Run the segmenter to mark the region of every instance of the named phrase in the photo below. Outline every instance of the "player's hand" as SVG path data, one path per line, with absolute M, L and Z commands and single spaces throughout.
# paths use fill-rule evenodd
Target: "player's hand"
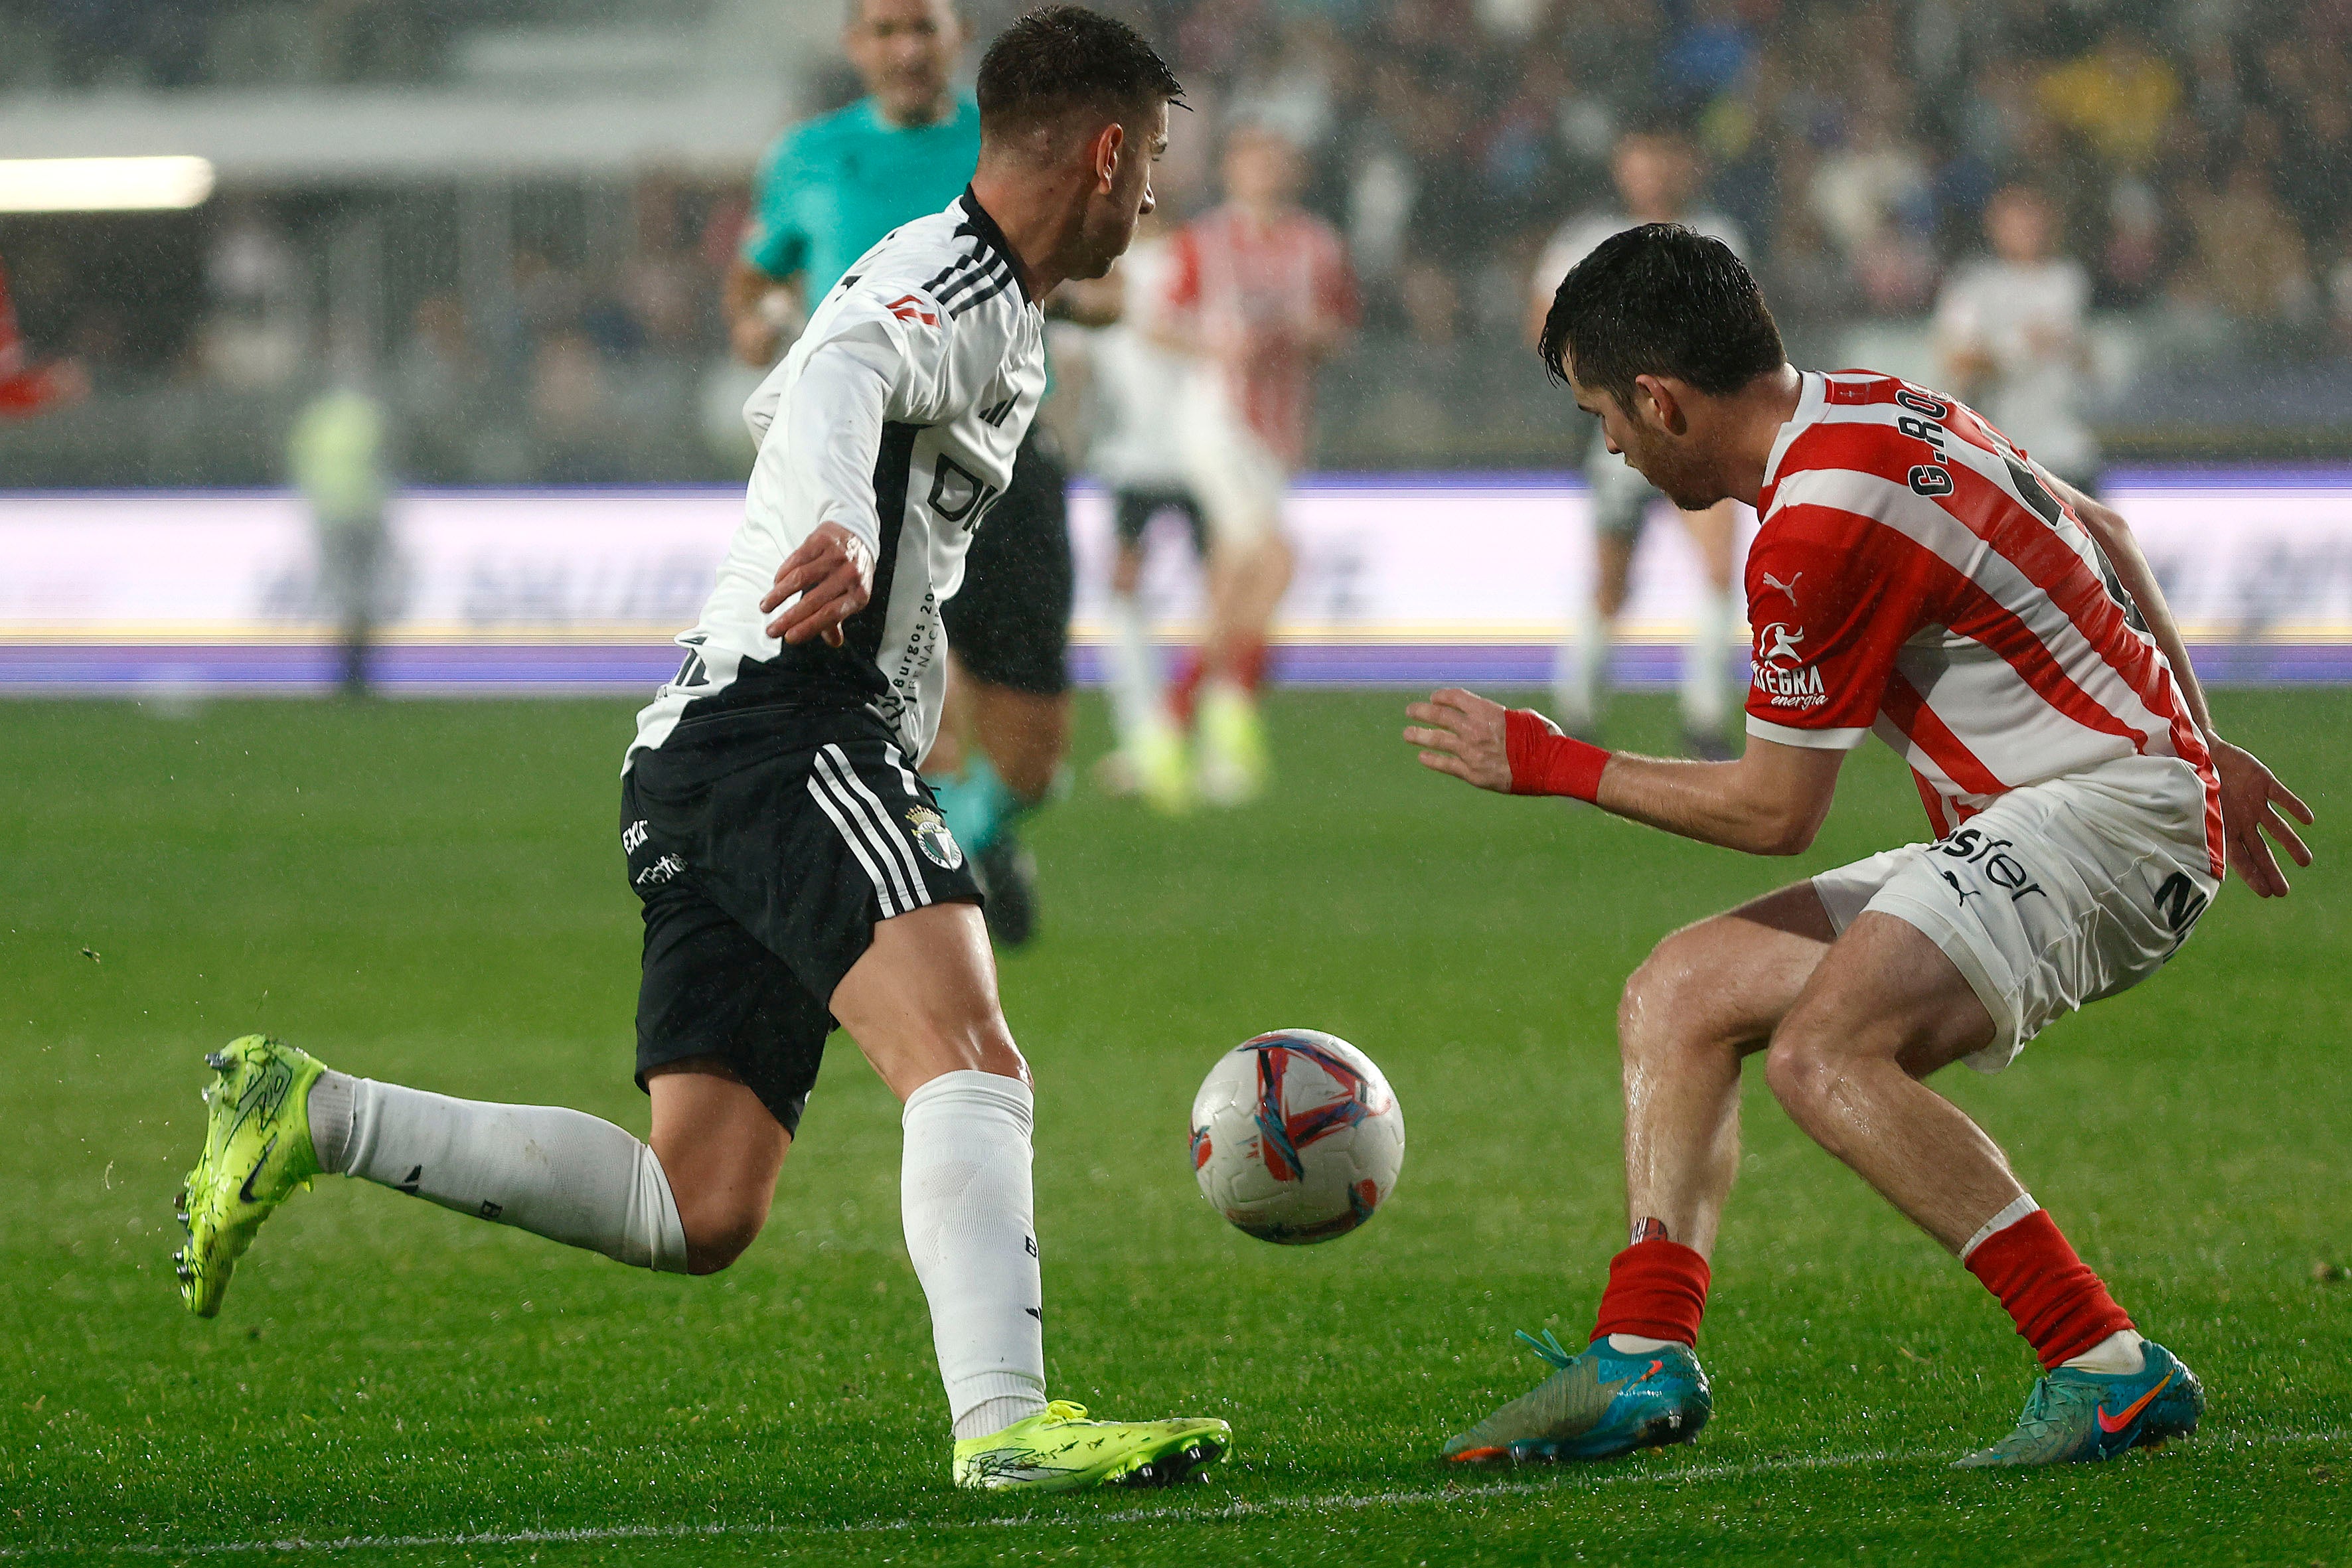
M 800 644 L 820 635 L 830 647 L 844 645 L 843 623 L 866 606 L 871 595 L 875 568 L 874 555 L 862 540 L 836 522 L 821 523 L 779 567 L 772 586 L 760 602 L 762 612 L 773 612 L 797 595 L 797 602 L 768 624 L 766 632 L 788 644 Z
M 2313 811 L 2250 752 L 2217 738 L 2207 737 L 2220 782 L 2228 863 L 2258 897 L 2284 897 L 2290 887 L 2263 833 L 2277 840 L 2298 867 L 2310 867 L 2314 857 L 2281 811 L 2309 826 L 2315 820 Z
M 730 350 L 738 362 L 751 368 L 767 370 L 772 366 L 776 358 L 782 334 L 777 325 L 759 312 L 747 312 L 733 319 L 729 324 Z
M 1435 691 L 1427 701 L 1409 704 L 1406 715 L 1415 722 L 1402 730 L 1403 740 L 1417 748 L 1420 763 L 1486 790 L 1508 794 L 1513 784 L 1506 741 L 1506 710 L 1502 705 L 1464 689 L 1449 689 Z

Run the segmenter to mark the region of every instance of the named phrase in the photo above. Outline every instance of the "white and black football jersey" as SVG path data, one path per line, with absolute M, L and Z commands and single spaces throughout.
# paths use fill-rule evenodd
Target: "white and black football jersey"
M 678 673 L 641 713 L 630 754 L 661 745 L 679 722 L 702 714 L 771 707 L 797 711 L 867 708 L 897 733 L 909 757 L 921 758 L 936 732 L 946 678 L 940 605 L 959 588 L 969 541 L 1009 481 L 1017 452 L 1046 385 L 1042 318 L 999 227 L 969 190 L 944 211 L 896 228 L 859 259 L 818 305 L 798 343 L 750 398 L 744 415 L 761 441 L 740 526 L 698 624 L 676 639 L 687 651 Z M 845 623 L 842 648 L 816 640 L 791 647 L 768 635 L 760 604 L 786 557 L 825 521 L 838 522 L 873 548 L 876 568 L 871 603 Z

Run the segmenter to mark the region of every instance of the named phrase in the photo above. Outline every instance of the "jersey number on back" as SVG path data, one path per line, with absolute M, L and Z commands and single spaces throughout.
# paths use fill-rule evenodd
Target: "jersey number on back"
M 2005 447 L 2000 453 L 2021 498 L 2054 531 L 2063 531 L 2064 515 L 2061 505 L 2033 470 Z M 2145 632 L 2147 626 L 2136 604 L 2123 585 L 2096 539 L 2085 532 L 2096 567 L 2109 595 L 2123 611 L 2127 624 L 2135 630 Z

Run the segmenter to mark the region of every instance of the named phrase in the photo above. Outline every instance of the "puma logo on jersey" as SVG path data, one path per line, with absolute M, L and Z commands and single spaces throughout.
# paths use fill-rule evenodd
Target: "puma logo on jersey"
M 927 326 L 935 327 L 939 324 L 936 313 L 924 308 L 925 302 L 917 296 L 908 294 L 890 302 L 887 307 L 895 318 L 903 321 L 917 321 Z
M 1781 593 L 1788 598 L 1792 607 L 1797 605 L 1796 584 L 1804 574 L 1801 571 L 1793 574 L 1785 583 L 1768 572 L 1762 574 L 1762 580 L 1767 586 Z

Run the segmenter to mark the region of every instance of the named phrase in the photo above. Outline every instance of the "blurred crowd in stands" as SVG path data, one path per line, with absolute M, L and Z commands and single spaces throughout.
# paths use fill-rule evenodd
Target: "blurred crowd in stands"
M 1318 158 L 1322 205 L 1350 236 L 1361 271 L 1385 284 L 1388 305 L 1423 341 L 1442 341 L 1479 321 L 1515 329 L 1527 262 L 1565 214 L 1606 202 L 1610 149 L 1621 131 L 1668 119 L 1688 128 L 1706 159 L 1708 203 L 1745 229 L 1780 312 L 1797 321 L 1925 312 L 1949 265 L 1983 246 L 1981 209 L 2000 184 L 2024 177 L 2043 186 L 2063 213 L 2063 247 L 2088 266 L 2101 308 L 2160 307 L 2195 328 L 2283 337 L 2352 310 L 2352 71 L 2347 71 L 2352 6 L 2344 0 L 2166 0 L 2144 4 L 2018 0 L 1397 0 L 1373 6 L 1284 9 L 1259 0 L 1171 0 L 1152 22 L 1176 47 L 1184 78 L 1227 110 L 1287 123 Z
M 1688 139 L 1704 174 L 1696 202 L 1733 220 L 1791 337 L 1827 354 L 1853 322 L 1924 321 L 1950 273 L 1984 250 L 1986 203 L 2006 184 L 2031 182 L 2054 208 L 2059 248 L 2087 272 L 2092 307 L 2126 321 L 2158 359 L 2315 363 L 2352 347 L 2352 0 L 1108 0 L 1163 42 L 1196 110 L 1179 125 L 1163 186 L 1179 216 L 1210 203 L 1215 132 L 1238 120 L 1283 129 L 1312 162 L 1306 199 L 1345 234 L 1365 286 L 1370 329 L 1361 353 L 1451 359 L 1519 352 L 1532 266 L 1549 237 L 1577 213 L 1613 206 L 1612 153 L 1626 133 L 1667 129 Z M 530 426 L 532 478 L 600 478 L 634 470 L 625 447 L 649 398 L 686 410 L 717 398 L 698 370 L 724 354 L 713 299 L 743 212 L 737 188 L 648 178 L 618 197 L 628 216 L 567 255 L 519 244 L 491 320 L 471 319 L 453 282 L 409 289 L 383 329 L 385 374 L 449 411 L 498 402 Z M 249 384 L 322 363 L 317 288 L 297 244 L 316 206 L 230 195 L 204 213 L 201 275 L 186 279 L 184 331 L 143 331 L 95 283 L 103 272 L 0 234 L 30 338 L 86 359 L 100 386 L 113 358 Z M 163 83 L 201 79 L 221 49 L 211 33 L 255 8 L 232 0 L 0 0 L 7 26 L 47 29 L 52 55 Z M 482 13 L 489 0 L 329 0 L 277 9 L 379 49 Z M 455 476 L 500 470 L 477 450 L 497 422 L 450 413 L 434 468 Z M 966 10 L 982 37 L 1021 7 L 1013 0 L 971 0 Z M 812 109 L 845 99 L 840 79 L 822 78 L 805 97 Z

